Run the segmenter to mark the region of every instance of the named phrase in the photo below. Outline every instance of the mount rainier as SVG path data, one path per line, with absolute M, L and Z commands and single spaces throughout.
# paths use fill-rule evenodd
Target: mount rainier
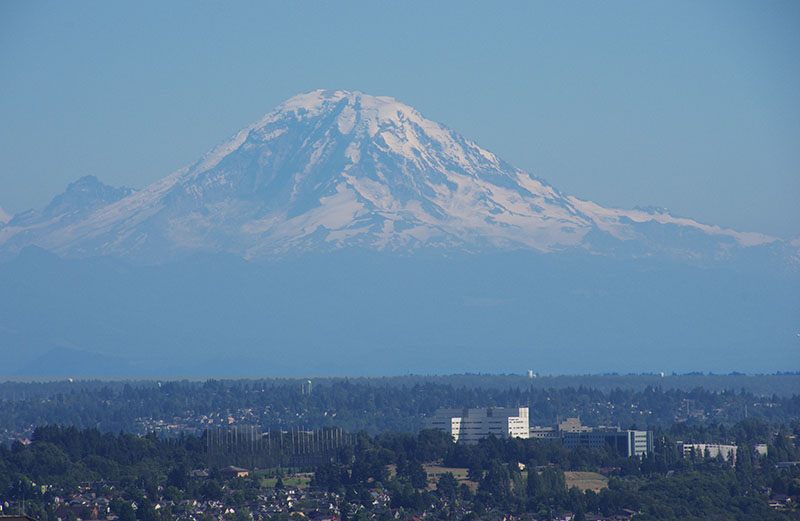
M 0 250 L 11 255 L 32 244 L 66 257 L 116 256 L 146 263 L 168 262 L 196 252 L 226 252 L 249 259 L 270 259 L 311 251 L 326 251 L 355 246 L 374 250 L 406 252 L 429 249 L 475 252 L 518 249 L 551 252 L 575 250 L 628 257 L 657 255 L 703 261 L 725 259 L 746 248 L 782 245 L 778 239 L 757 233 L 743 233 L 672 216 L 664 210 L 615 210 L 566 195 L 535 176 L 518 169 L 446 127 L 424 118 L 418 111 L 391 98 L 354 92 L 321 90 L 292 97 L 256 123 L 244 129 L 193 164 L 140 190 L 107 187 L 92 177 L 80 179 L 41 211 L 26 211 L 0 225 Z
M 332 375 L 476 372 L 551 372 L 768 371 L 796 369 L 800 284 L 797 243 L 703 224 L 656 209 L 616 210 L 566 195 L 539 178 L 514 167 L 465 138 L 391 98 L 341 91 L 317 91 L 292 98 L 191 165 L 139 190 L 108 187 L 91 175 L 75 181 L 44 208 L 0 217 L 0 346 L 5 374 L 81 376 L 136 375 Z

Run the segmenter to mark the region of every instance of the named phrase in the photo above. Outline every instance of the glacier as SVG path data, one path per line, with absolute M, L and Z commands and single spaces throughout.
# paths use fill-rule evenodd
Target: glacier
M 32 211 L 9 220 L 0 231 L 0 252 L 10 255 L 31 244 L 67 257 L 115 256 L 143 263 L 169 262 L 197 252 L 234 254 L 252 260 L 355 247 L 408 254 L 421 249 L 455 250 L 473 252 L 522 249 L 543 252 L 584 251 L 597 254 L 635 256 L 659 255 L 699 262 L 717 262 L 749 247 L 786 247 L 782 240 L 759 233 L 735 231 L 671 215 L 663 210 L 648 211 L 608 208 L 564 194 L 540 178 L 513 166 L 443 125 L 424 118 L 418 111 L 390 97 L 373 96 L 359 92 L 319 90 L 291 98 L 190 165 L 140 190 L 103 188 L 106 192 L 77 210 L 75 202 L 58 215 L 56 201 L 41 212 Z

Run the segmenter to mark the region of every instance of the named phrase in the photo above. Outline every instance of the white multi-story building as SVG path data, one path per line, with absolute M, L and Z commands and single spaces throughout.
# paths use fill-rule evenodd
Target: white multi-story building
M 475 444 L 481 439 L 493 435 L 499 438 L 529 438 L 529 420 L 527 407 L 512 408 L 496 407 L 487 408 L 455 409 L 440 409 L 432 416 L 425 419 L 424 428 L 437 429 L 450 433 L 456 443 Z
M 723 459 L 731 464 L 731 466 L 735 466 L 738 446 L 734 445 L 724 444 L 687 443 L 686 443 L 678 442 L 682 447 L 683 457 L 691 456 L 692 452 L 701 457 L 707 456 L 711 459 L 721 455 Z
M 652 431 L 626 430 L 604 428 L 586 430 L 561 432 L 561 442 L 566 448 L 571 450 L 581 446 L 594 449 L 602 449 L 608 445 L 624 457 L 634 456 L 639 457 L 652 453 L 654 444 Z

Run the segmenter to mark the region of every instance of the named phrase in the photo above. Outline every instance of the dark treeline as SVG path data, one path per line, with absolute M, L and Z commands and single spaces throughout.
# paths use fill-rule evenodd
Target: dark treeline
M 617 389 L 643 390 L 648 387 L 689 391 L 700 388 L 715 392 L 729 390 L 746 391 L 757 396 L 789 396 L 796 393 L 800 383 L 800 371 L 770 374 L 750 375 L 741 373 L 719 374 L 697 372 L 679 374 L 673 373 L 662 376 L 654 373 L 638 374 L 554 375 L 538 375 L 534 378 L 519 374 L 476 374 L 379 376 L 373 377 L 315 377 L 314 382 L 324 385 L 342 381 L 379 387 L 409 387 L 430 383 L 448 385 L 458 388 L 505 389 L 517 388 L 558 389 L 585 387 L 607 392 Z M 21 380 L 0 382 L 0 399 L 32 397 L 45 397 L 74 388 L 76 383 L 65 379 L 61 380 L 26 381 Z M 178 381 L 183 379 L 164 376 L 163 378 L 138 379 L 133 378 L 116 380 L 83 378 L 77 383 L 80 387 L 94 389 L 106 387 L 117 388 L 128 384 L 138 387 L 157 387 L 157 381 Z M 299 377 L 291 378 L 229 379 L 244 383 L 280 385 L 289 385 L 302 381 Z M 192 379 L 193 384 L 200 385 L 202 380 Z
M 721 459 L 681 458 L 674 442 L 675 431 L 657 431 L 655 453 L 643 459 L 621 457 L 611 449 L 567 451 L 557 443 L 535 440 L 489 438 L 474 446 L 454 444 L 445 434 L 433 430 L 412 434 L 389 432 L 374 436 L 359 432 L 353 444 L 343 448 L 335 460 L 305 470 L 316 472 L 311 485 L 339 494 L 343 521 L 361 521 L 361 507 L 373 504 L 372 490 L 383 491 L 390 497 L 391 507 L 409 512 L 433 512 L 437 519 L 485 519 L 500 513 L 511 514 L 534 513 L 538 519 L 549 519 L 560 512 L 572 512 L 581 520 L 588 512 L 611 515 L 623 508 L 643 512 L 637 519 L 791 519 L 795 513 L 770 510 L 765 499 L 776 494 L 800 495 L 800 468 L 777 469 L 775 462 L 785 459 L 800 460 L 800 451 L 792 439 L 800 429 L 800 424 L 776 430 L 760 420 L 748 419 L 725 430 L 743 444 L 735 469 Z M 113 497 L 111 505 L 122 521 L 173 521 L 169 505 L 178 498 L 225 501 L 235 505 L 257 497 L 265 484 L 253 476 L 225 481 L 214 467 L 206 478 L 191 478 L 191 470 L 205 466 L 205 439 L 192 436 L 164 439 L 153 435 L 143 436 L 48 426 L 35 429 L 32 443 L 0 447 L 0 497 L 4 501 L 28 501 L 28 512 L 45 521 L 55 519 L 52 509 L 55 496 L 64 497 L 89 483 L 95 483 L 95 492 Z M 614 468 L 607 488 L 597 493 L 567 487 L 566 471 L 592 471 L 604 467 Z M 472 488 L 446 471 L 430 486 L 423 464 L 432 463 L 454 468 L 467 468 Z M 743 445 L 761 442 L 769 444 L 769 453 L 759 459 Z
M 31 384 L 0 383 L 0 441 L 29 435 L 35 425 L 55 424 L 94 427 L 105 432 L 128 431 L 142 434 L 158 429 L 165 435 L 176 435 L 180 432 L 200 432 L 209 424 L 229 423 L 259 425 L 264 428 L 279 428 L 297 425 L 313 429 L 336 426 L 351 432 L 362 430 L 375 434 L 385 431 L 415 432 L 420 428 L 422 418 L 440 407 L 529 406 L 532 425 L 550 425 L 567 416 L 579 416 L 585 425 L 603 425 L 667 427 L 678 421 L 689 425 L 711 423 L 732 424 L 746 417 L 759 418 L 776 425 L 800 417 L 800 395 L 757 395 L 744 390 L 710 391 L 699 388 L 688 390 L 647 387 L 639 390 L 618 388 L 605 392 L 585 386 L 543 389 L 533 384 L 514 386 L 471 387 L 440 383 L 435 378 L 410 385 L 385 384 L 394 379 L 314 379 L 312 392 L 303 392 L 302 380 L 210 380 L 203 382 L 66 382 Z M 169 430 L 160 429 L 160 424 L 173 424 Z

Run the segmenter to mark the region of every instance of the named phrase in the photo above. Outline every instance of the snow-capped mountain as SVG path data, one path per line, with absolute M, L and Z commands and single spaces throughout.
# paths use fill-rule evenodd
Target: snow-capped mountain
M 514 167 L 448 128 L 425 118 L 414 109 L 389 97 L 377 97 L 357 92 L 319 90 L 290 99 L 192 165 L 137 191 L 107 187 L 91 176 L 75 182 L 42 211 L 20 213 L 0 229 L 0 248 L 12 253 L 32 244 L 66 256 L 117 255 L 154 263 L 197 251 L 227 252 L 254 259 L 279 257 L 294 252 L 329 250 L 353 246 L 404 252 L 422 248 L 443 248 L 474 252 L 498 249 L 526 249 L 544 252 L 584 249 L 592 252 L 638 256 L 657 254 L 696 259 L 724 258 L 739 249 L 781 242 L 759 233 L 742 233 L 675 217 L 663 210 L 627 210 L 606 208 L 562 193 L 539 178 Z
M 42 210 L 19 213 L 0 227 L 0 342 L 5 366 L 27 371 L 50 370 L 52 358 L 69 359 L 60 369 L 95 367 L 100 373 L 173 374 L 384 374 L 388 372 L 518 372 L 521 366 L 569 372 L 681 370 L 774 371 L 778 362 L 796 359 L 800 244 L 706 225 L 652 208 L 629 210 L 608 208 L 564 194 L 541 179 L 508 164 L 472 142 L 393 99 L 340 91 L 317 91 L 292 98 L 190 166 L 139 190 L 108 187 L 92 176 L 78 180 Z M 581 254 L 542 255 L 537 252 L 573 252 Z

